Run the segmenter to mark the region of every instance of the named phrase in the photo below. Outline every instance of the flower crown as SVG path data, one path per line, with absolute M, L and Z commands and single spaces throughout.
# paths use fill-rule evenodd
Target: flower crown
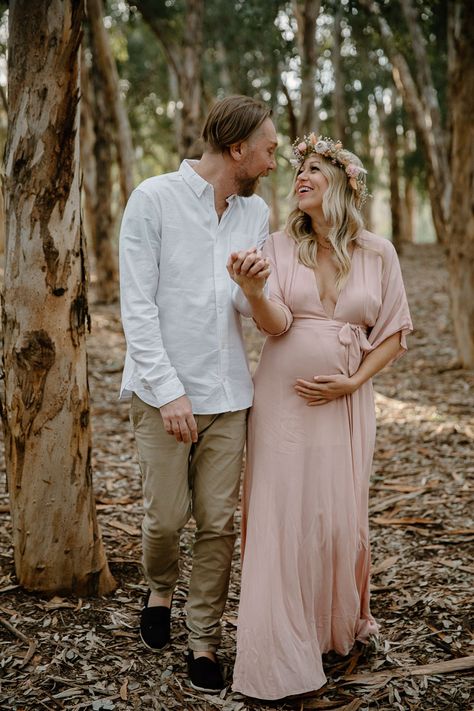
M 352 162 L 352 154 L 343 147 L 341 141 L 335 141 L 330 138 L 321 136 L 317 137 L 313 132 L 308 135 L 304 136 L 303 140 L 297 138 L 292 147 L 294 158 L 290 159 L 291 165 L 295 168 L 299 168 L 307 157 L 313 152 L 326 158 L 336 165 L 343 169 L 347 176 L 349 184 L 356 195 L 357 202 L 359 207 L 363 205 L 369 195 L 366 185 L 364 176 L 368 173 L 364 168 Z

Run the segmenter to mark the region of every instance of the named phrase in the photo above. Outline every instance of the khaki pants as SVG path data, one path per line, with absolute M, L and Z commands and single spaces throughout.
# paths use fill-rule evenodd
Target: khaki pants
M 151 590 L 161 596 L 172 595 L 179 573 L 179 550 L 180 532 L 192 515 L 196 522 L 196 533 L 193 548 L 193 561 L 187 606 L 187 624 L 189 631 L 189 648 L 198 651 L 215 651 L 220 641 L 220 623 L 227 597 L 235 533 L 233 519 L 238 500 L 242 456 L 245 439 L 246 410 L 210 415 L 197 415 L 198 443 L 179 443 L 165 431 L 159 410 L 145 403 L 134 394 L 132 398 L 131 419 L 137 445 L 139 462 L 143 480 L 144 518 L 142 526 L 144 572 Z

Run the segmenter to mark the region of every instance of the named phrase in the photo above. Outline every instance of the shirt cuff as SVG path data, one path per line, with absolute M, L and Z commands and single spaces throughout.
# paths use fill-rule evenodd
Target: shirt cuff
M 164 385 L 156 388 L 145 388 L 152 393 L 157 402 L 157 406 L 160 407 L 186 394 L 185 390 L 181 382 L 177 378 L 168 382 Z

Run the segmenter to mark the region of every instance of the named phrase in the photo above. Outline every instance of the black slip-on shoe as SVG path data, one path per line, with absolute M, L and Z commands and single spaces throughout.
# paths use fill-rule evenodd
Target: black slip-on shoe
M 159 606 L 147 607 L 149 599 L 151 593 L 148 591 L 141 613 L 140 620 L 140 637 L 145 646 L 153 651 L 163 651 L 170 645 L 171 609 L 165 606 Z
M 210 693 L 219 693 L 225 686 L 220 667 L 218 662 L 205 657 L 195 658 L 192 650 L 189 650 L 187 660 L 188 674 L 192 688 L 198 691 Z

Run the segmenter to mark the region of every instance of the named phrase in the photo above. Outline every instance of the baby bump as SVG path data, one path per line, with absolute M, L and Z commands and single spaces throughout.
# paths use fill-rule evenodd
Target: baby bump
M 288 332 L 282 336 L 268 338 L 264 345 L 259 365 L 255 375 L 256 383 L 260 378 L 271 379 L 275 382 L 289 381 L 293 384 L 297 377 L 309 380 L 318 375 L 332 375 L 346 372 L 347 358 L 346 346 L 341 343 L 339 336 L 341 325 L 335 322 L 313 319 L 301 319 L 302 323 L 294 322 Z

